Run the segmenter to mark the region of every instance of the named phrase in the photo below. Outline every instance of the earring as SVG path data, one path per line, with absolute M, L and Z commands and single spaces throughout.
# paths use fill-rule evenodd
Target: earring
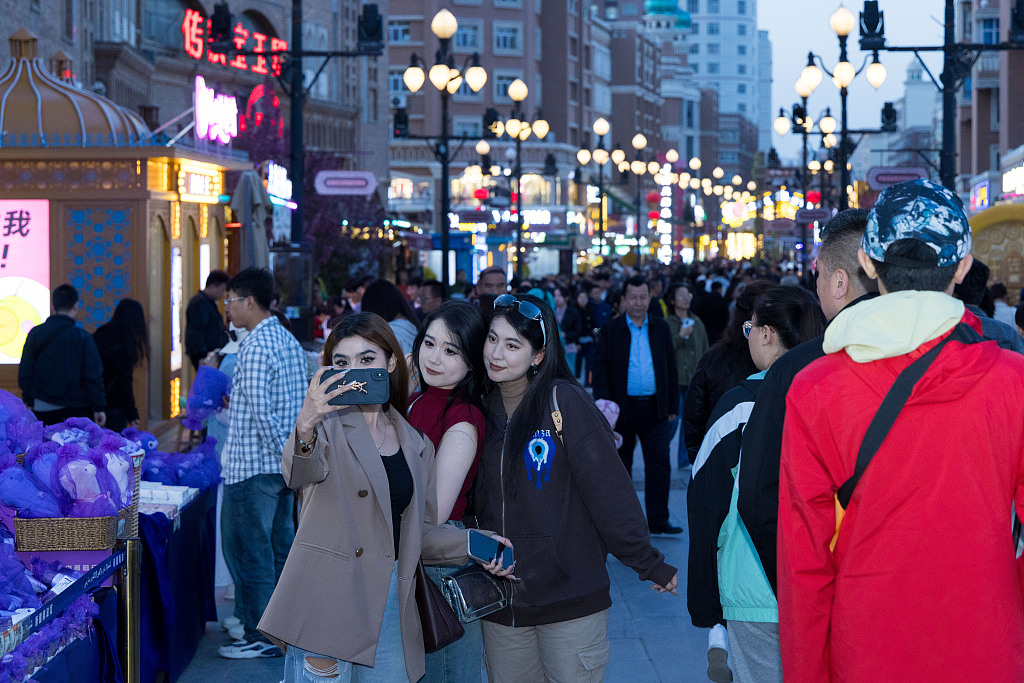
M 532 378 L 532 377 L 536 376 L 539 371 L 539 364 L 537 365 L 531 365 L 527 373 L 528 378 Z

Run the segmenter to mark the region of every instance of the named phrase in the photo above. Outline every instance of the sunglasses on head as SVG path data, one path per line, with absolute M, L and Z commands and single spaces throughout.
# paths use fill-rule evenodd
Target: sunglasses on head
M 546 334 L 545 327 L 541 310 L 534 304 L 528 301 L 521 301 L 511 294 L 504 294 L 497 297 L 494 301 L 494 309 L 502 308 L 515 307 L 518 313 L 524 317 L 537 321 L 540 325 L 542 333 L 543 346 L 546 346 Z

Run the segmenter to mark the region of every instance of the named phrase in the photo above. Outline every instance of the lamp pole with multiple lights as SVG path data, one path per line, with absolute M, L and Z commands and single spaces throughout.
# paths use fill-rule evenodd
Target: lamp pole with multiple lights
M 441 267 L 442 281 L 446 287 L 452 284 L 449 277 L 450 225 L 450 165 L 454 155 L 450 147 L 451 140 L 465 140 L 465 136 L 452 136 L 449 107 L 450 97 L 460 89 L 464 80 L 473 92 L 481 91 L 487 79 L 486 71 L 480 66 L 479 53 L 474 53 L 466 60 L 461 69 L 455 67 L 455 60 L 451 47 L 451 39 L 458 29 L 458 23 L 454 15 L 447 9 L 442 9 L 431 19 L 431 30 L 440 42 L 434 64 L 427 72 L 423 71 L 425 64 L 416 54 L 412 54 L 411 63 L 402 76 L 407 88 L 414 93 L 418 92 L 428 77 L 441 96 L 441 134 L 436 136 L 408 136 L 415 139 L 425 139 L 433 142 L 431 149 L 441 165 L 441 187 L 438 222 L 441 238 L 442 263 Z
M 870 64 L 867 55 L 859 70 L 849 62 L 847 50 L 848 37 L 857 25 L 857 19 L 849 9 L 841 5 L 830 18 L 830 26 L 838 38 L 840 51 L 839 60 L 835 67 L 830 71 L 826 68 L 823 60 L 812 53 L 808 53 L 808 63 L 801 73 L 798 88 L 803 88 L 810 94 L 822 81 L 822 70 L 831 77 L 835 86 L 839 89 L 841 106 L 840 137 L 837 162 L 840 166 L 841 186 L 839 211 L 849 208 L 850 169 L 849 164 L 850 147 L 848 119 L 848 89 L 856 76 L 866 69 L 865 77 L 872 86 L 877 89 L 884 83 L 886 76 L 886 68 L 879 62 L 877 49 L 873 51 Z M 802 167 L 806 168 L 806 158 Z M 816 64 L 815 59 L 821 67 Z
M 539 140 L 544 140 L 550 129 L 549 124 L 539 115 L 533 122 L 529 121 L 520 108 L 529 93 L 527 85 L 517 77 L 508 87 L 508 96 L 514 103 L 511 118 L 504 122 L 496 120 L 491 129 L 499 139 L 505 133 L 514 141 L 515 155 L 515 163 L 512 174 L 516 182 L 516 243 L 515 276 L 522 280 L 523 251 L 522 236 L 524 225 L 522 210 L 523 193 L 522 188 L 522 143 L 533 134 Z
M 604 148 L 604 136 L 610 132 L 610 126 L 607 120 L 602 117 L 594 121 L 593 130 L 597 138 L 596 144 L 593 151 L 585 148 L 581 149 L 577 152 L 577 160 L 581 166 L 586 166 L 592 160 L 597 164 L 598 170 L 599 207 L 598 218 L 599 254 L 604 255 L 605 241 L 605 230 L 604 219 L 606 191 L 604 185 L 604 167 L 611 158 L 609 151 Z

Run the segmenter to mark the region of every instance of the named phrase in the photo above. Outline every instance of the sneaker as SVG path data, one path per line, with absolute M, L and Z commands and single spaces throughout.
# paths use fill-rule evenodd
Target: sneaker
M 683 530 L 681 527 L 671 525 L 669 522 L 663 525 L 653 525 L 649 526 L 650 535 L 670 535 L 681 534 Z
M 226 587 L 224 595 L 224 600 L 235 600 L 235 584 L 231 583 Z
M 707 656 L 708 662 L 707 674 L 709 679 L 715 683 L 730 683 L 734 680 L 732 673 L 728 666 L 728 638 L 726 629 L 720 624 L 716 624 L 709 632 Z
M 262 641 L 250 642 L 243 639 L 236 641 L 230 645 L 221 646 L 218 651 L 219 655 L 224 658 L 231 659 L 248 659 L 282 657 L 283 653 L 279 648 L 268 642 Z
M 223 631 L 230 631 L 233 627 L 237 627 L 241 624 L 240 620 L 234 616 L 228 616 L 221 620 L 220 624 Z M 232 640 L 239 640 L 237 637 Z

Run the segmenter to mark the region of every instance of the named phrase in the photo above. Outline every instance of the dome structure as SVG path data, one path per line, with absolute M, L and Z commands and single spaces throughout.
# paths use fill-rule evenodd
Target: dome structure
M 38 38 L 24 27 L 10 37 L 11 58 L 0 72 L 0 146 L 120 146 L 138 143 L 151 134 L 140 117 L 100 95 L 79 89 L 63 81 L 46 69 L 38 53 Z M 71 74 L 71 59 L 59 52 L 51 62 L 58 74 Z

